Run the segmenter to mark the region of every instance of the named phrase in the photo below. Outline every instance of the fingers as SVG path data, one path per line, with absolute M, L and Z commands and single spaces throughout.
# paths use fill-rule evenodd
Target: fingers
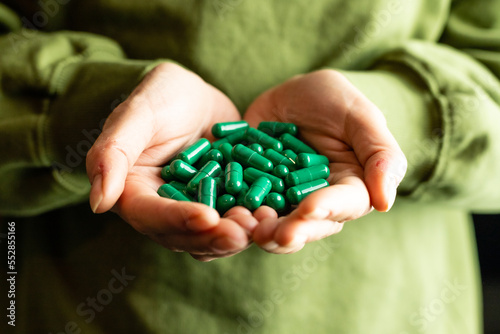
M 363 96 L 358 99 L 351 109 L 350 118 L 348 122 L 351 126 L 346 127 L 349 139 L 359 161 L 364 168 L 364 178 L 372 201 L 372 205 L 376 210 L 385 212 L 391 208 L 395 200 L 397 188 L 406 173 L 407 161 L 397 142 L 387 126 L 385 119 L 381 111 L 372 103 L 368 99 Z
M 255 242 L 268 252 L 277 253 L 291 253 L 300 250 L 306 243 L 322 239 L 326 237 L 340 232 L 343 227 L 343 222 L 356 219 L 370 212 L 371 208 L 369 194 L 362 180 L 356 176 L 349 176 L 341 179 L 334 185 L 317 191 L 307 196 L 293 212 L 288 216 L 277 219 L 273 217 L 267 217 L 262 220 L 255 230 L 253 237 Z
M 92 185 L 90 193 L 90 202 L 92 210 L 97 213 L 109 210 L 116 202 L 123 191 L 125 179 L 130 169 L 151 139 L 153 126 L 153 117 L 151 112 L 145 104 L 139 104 L 129 101 L 122 104 L 115 109 L 107 120 L 102 132 L 87 155 L 87 173 Z

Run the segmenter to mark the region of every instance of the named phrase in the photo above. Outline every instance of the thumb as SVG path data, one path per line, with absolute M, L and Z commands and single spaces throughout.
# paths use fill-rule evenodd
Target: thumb
M 130 98 L 118 106 L 109 116 L 104 126 L 103 131 L 87 154 L 86 163 L 87 172 L 91 185 L 89 200 L 92 211 L 96 213 L 100 213 L 110 210 L 122 194 L 127 174 L 153 137 L 153 116 L 146 103 L 139 103 Z

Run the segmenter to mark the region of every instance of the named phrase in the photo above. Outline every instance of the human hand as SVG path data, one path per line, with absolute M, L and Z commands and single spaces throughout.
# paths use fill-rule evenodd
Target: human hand
M 358 90 L 339 72 L 332 70 L 321 70 L 311 73 L 294 77 L 282 84 L 269 90 L 256 99 L 248 109 L 244 117 L 253 127 L 262 121 L 292 122 L 298 126 L 301 137 L 321 154 L 327 156 L 331 162 L 329 166 L 331 173 L 328 180 L 331 186 L 317 191 L 306 197 L 292 213 L 287 216 L 279 218 L 274 210 L 264 206 L 255 211 L 254 215 L 260 222 L 253 234 L 253 240 L 267 251 L 275 253 L 289 253 L 298 251 L 307 243 L 340 232 L 344 222 L 358 218 L 369 213 L 374 208 L 379 211 L 388 211 L 395 200 L 396 190 L 406 171 L 407 160 L 387 127 L 385 118 L 381 111 Z
M 222 219 L 214 209 L 199 203 L 181 202 L 159 197 L 156 190 L 164 183 L 160 176 L 161 167 L 178 151 L 201 137 L 211 138 L 210 130 L 213 123 L 239 120 L 240 116 L 235 106 L 223 93 L 205 82 L 197 75 L 173 63 L 163 63 L 152 70 L 125 101 L 109 115 L 102 132 L 87 155 L 87 173 L 92 185 L 90 193 L 90 203 L 93 211 L 99 213 L 111 210 L 117 213 L 135 229 L 168 249 L 188 252 L 198 260 L 207 260 L 232 255 L 246 248 L 250 240 L 250 234 L 258 222 L 249 211 L 241 207 L 232 209 Z

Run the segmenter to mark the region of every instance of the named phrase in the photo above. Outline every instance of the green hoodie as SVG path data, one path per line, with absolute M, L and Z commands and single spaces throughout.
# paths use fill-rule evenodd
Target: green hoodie
M 488 0 L 352 0 L 287 1 L 283 0 L 149 0 L 43 0 L 37 1 L 0 1 L 0 212 L 3 216 L 1 242 L 7 244 L 7 221 L 16 223 L 15 328 L 4 315 L 2 322 L 8 333 L 274 333 L 372 333 L 395 334 L 420 333 L 477 333 L 481 331 L 479 281 L 470 212 L 491 212 L 500 210 L 500 89 L 500 1 Z M 254 246 L 239 255 L 207 263 L 195 262 L 189 255 L 169 252 L 138 233 L 113 214 L 93 215 L 88 205 L 89 184 L 85 170 L 85 155 L 111 110 L 126 97 L 148 71 L 162 61 L 174 61 L 195 72 L 228 95 L 242 112 L 260 93 L 294 75 L 326 67 L 340 70 L 385 113 L 390 128 L 408 158 L 409 168 L 392 211 L 372 214 L 347 224 L 341 234 L 310 244 L 294 255 L 271 255 Z M 9 292 L 10 282 L 2 278 L 0 293 Z

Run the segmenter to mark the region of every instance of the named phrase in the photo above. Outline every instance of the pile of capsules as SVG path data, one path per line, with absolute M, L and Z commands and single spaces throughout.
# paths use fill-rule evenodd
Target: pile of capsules
M 256 130 L 244 121 L 233 122 L 217 123 L 212 128 L 212 133 L 218 140 L 212 143 L 204 137 L 181 152 L 161 170 L 161 176 L 166 183 L 159 187 L 158 192 L 160 196 L 180 201 L 197 201 L 216 209 L 222 215 L 233 206 L 241 205 L 252 211 L 263 205 L 267 205 L 282 215 L 288 213 L 303 199 L 312 192 L 328 186 L 327 178 L 330 174 L 328 157 L 317 154 L 315 150 L 297 138 L 297 128 L 295 124 L 276 122 L 261 122 Z

